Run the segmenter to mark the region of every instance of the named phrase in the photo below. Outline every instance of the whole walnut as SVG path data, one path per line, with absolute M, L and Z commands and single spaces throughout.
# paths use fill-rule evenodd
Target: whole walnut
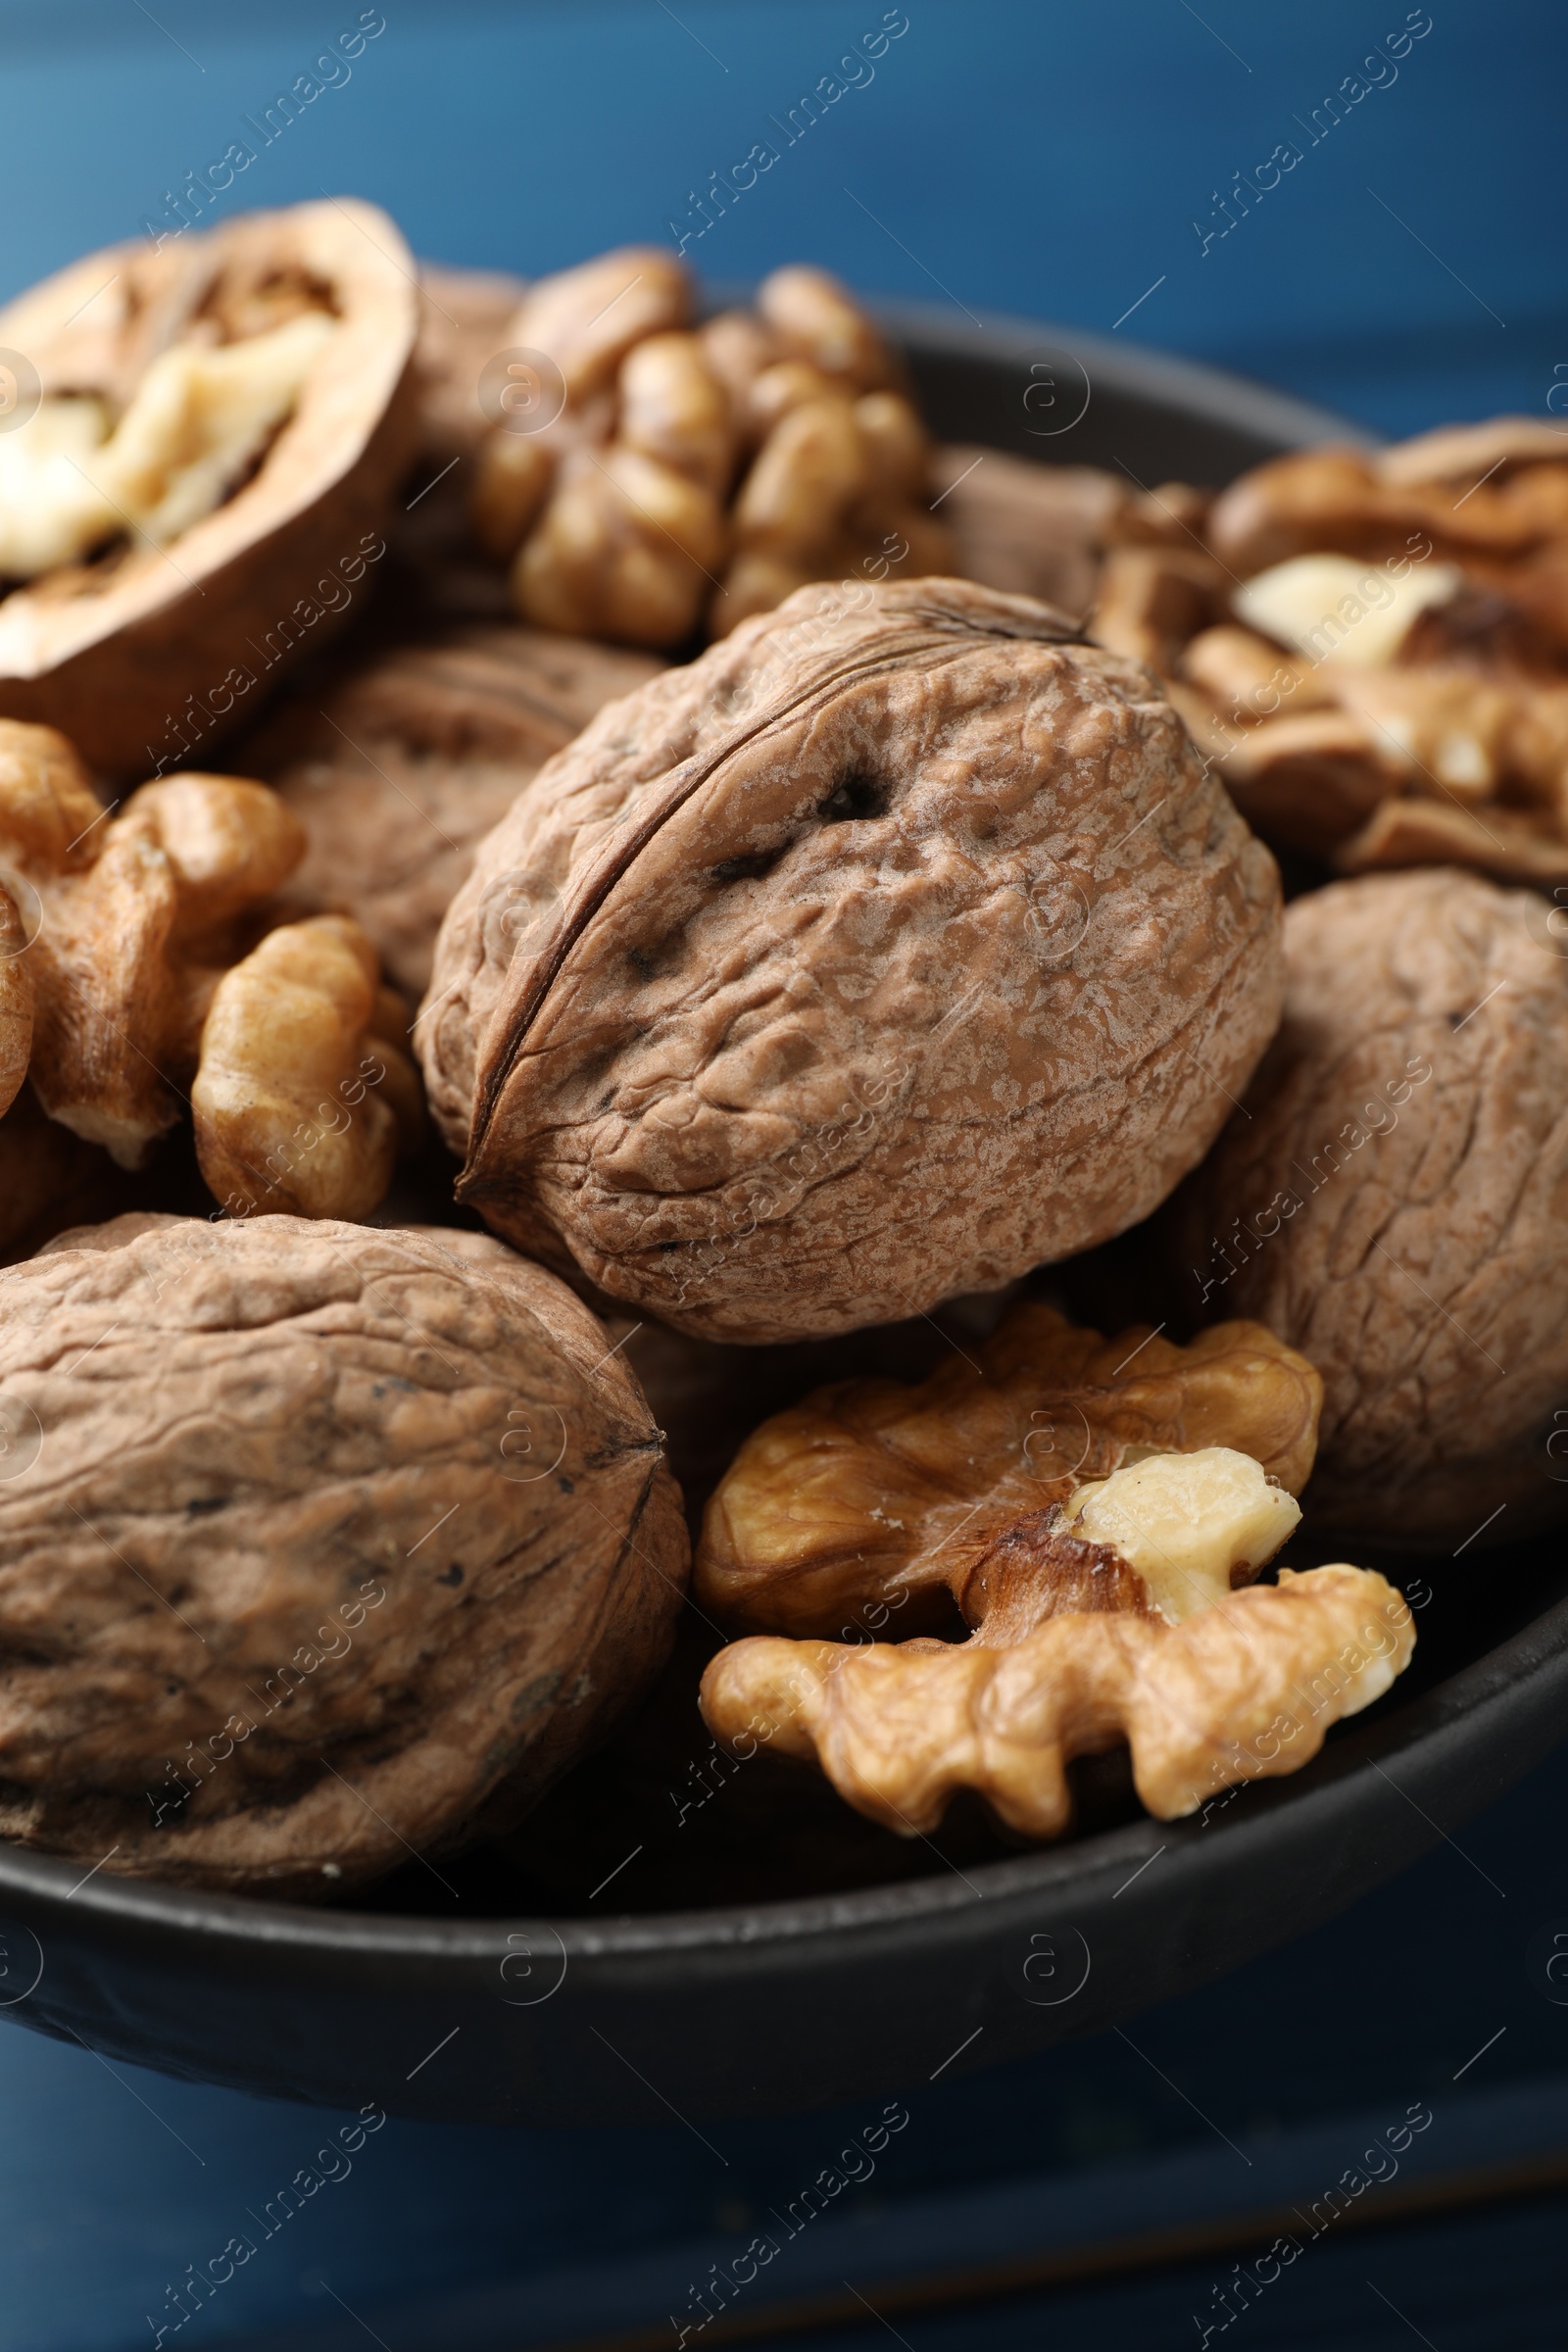
M 459 1194 L 514 1244 L 695 1335 L 765 1343 L 902 1317 L 1084 1249 L 1146 1216 L 1201 1156 L 1275 1028 L 1282 987 L 1278 877 L 1144 670 L 1089 644 L 1052 608 L 958 581 L 923 580 L 850 591 L 808 589 L 605 710 L 519 794 L 447 913 L 418 1036 L 436 1119 L 467 1159 Z
M 273 1216 L 249 1223 L 128 1215 L 70 1234 L 0 1279 L 0 1835 L 116 1872 L 213 1887 L 320 1896 L 514 1818 L 653 1679 L 668 1650 L 689 1558 L 680 1501 L 640 1389 L 590 1312 L 553 1277 L 493 1244 L 450 1250 L 437 1235 Z
M 1568 1507 L 1568 945 L 1544 900 L 1453 871 L 1434 869 L 1348 880 L 1295 901 L 1285 919 L 1289 980 L 1282 1031 L 1219 1146 L 1172 1205 L 1172 1242 L 1191 1303 L 1211 1317 L 1254 1316 L 1312 1360 L 1326 1382 L 1318 1459 L 1308 1497 L 1314 1523 L 1448 1547 L 1509 1541 Z
M 658 663 L 638 653 L 510 625 L 466 624 L 380 651 L 345 668 L 329 685 L 287 697 L 235 752 L 236 764 L 270 784 L 305 828 L 306 854 L 281 895 L 290 913 L 340 910 L 353 914 L 372 941 L 393 983 L 416 998 L 428 984 L 435 936 L 479 840 L 504 815 L 520 786 L 604 705 L 655 674 Z

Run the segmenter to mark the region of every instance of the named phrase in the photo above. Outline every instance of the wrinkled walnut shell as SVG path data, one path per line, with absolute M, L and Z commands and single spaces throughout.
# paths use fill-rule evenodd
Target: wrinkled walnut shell
M 1052 609 L 951 580 L 806 593 L 602 713 L 524 792 L 486 843 L 445 921 L 418 1036 L 436 1119 L 468 1160 L 459 1191 L 506 1237 L 695 1334 L 758 1343 L 893 1319 L 1083 1249 L 1145 1216 L 1201 1154 L 1275 1026 L 1280 992 L 1278 876 L 1142 673 L 1085 644 Z
M 953 537 L 956 572 L 996 589 L 1037 597 L 1081 620 L 1095 603 L 1108 534 L 1125 506 L 1125 482 L 1096 467 L 1042 465 L 1002 452 L 964 445 L 943 445 L 933 453 L 932 489 Z
M 1289 978 L 1284 1024 L 1236 1119 L 1171 1210 L 1172 1247 L 1191 1304 L 1209 1315 L 1254 1314 L 1310 1356 L 1326 1382 L 1319 1453 L 1309 1499 L 1316 1522 L 1416 1544 L 1506 1541 L 1563 1514 L 1568 1387 L 1568 941 L 1558 937 L 1558 913 L 1538 898 L 1453 872 L 1429 870 L 1345 882 L 1295 901 L 1286 918 Z
M 292 697 L 233 753 L 237 766 L 271 783 L 305 829 L 307 850 L 283 896 L 290 912 L 344 911 L 354 916 L 376 947 L 389 979 L 416 999 L 426 989 L 440 920 L 469 868 L 476 844 L 507 812 L 521 786 L 606 704 L 656 674 L 659 664 L 644 655 L 508 625 L 471 625 L 445 630 L 429 641 L 398 647 L 356 666 L 330 689 Z
M 687 1566 L 680 1501 L 640 1391 L 588 1310 L 537 1266 L 455 1254 L 430 1235 L 271 1217 L 249 1224 L 127 1216 L 73 1235 L 0 1277 L 0 1393 L 14 1428 L 37 1434 L 0 1489 L 0 1835 L 116 1872 L 211 1887 L 320 1896 L 461 1841 L 484 1807 L 487 1828 L 521 1811 L 653 1677 L 666 1650 Z
M 0 345 L 24 354 L 50 392 L 100 392 L 120 407 L 158 352 L 206 323 L 232 337 L 250 331 L 247 314 L 276 286 L 297 283 L 333 312 L 334 330 L 254 475 L 164 550 L 135 539 L 117 562 L 59 569 L 0 600 L 0 712 L 64 726 L 95 768 L 122 778 L 180 756 L 180 722 L 188 705 L 247 691 L 258 671 L 294 659 L 308 637 L 295 607 L 382 521 L 416 435 L 413 358 L 418 302 L 412 260 L 394 223 L 373 205 L 330 200 L 242 217 L 153 250 L 140 240 L 82 258 L 0 310 Z
M 444 268 L 426 263 L 419 266 L 418 328 L 415 370 L 420 449 L 434 466 L 458 457 L 471 459 L 489 432 L 492 420 L 479 406 L 479 380 L 486 364 L 509 346 L 511 323 L 526 291 L 522 280 L 506 272 Z

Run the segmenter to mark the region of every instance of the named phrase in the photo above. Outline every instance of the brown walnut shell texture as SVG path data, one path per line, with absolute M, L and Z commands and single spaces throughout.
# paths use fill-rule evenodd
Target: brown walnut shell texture
M 1326 1381 L 1319 1455 L 1309 1496 L 1314 1521 L 1400 1541 L 1500 1543 L 1564 1514 L 1568 1386 L 1568 943 L 1542 898 L 1437 868 L 1347 881 L 1296 901 L 1287 913 L 1288 991 L 1283 1028 L 1222 1142 L 1171 1209 L 1173 1250 L 1190 1303 L 1211 1314 L 1254 1314 L 1312 1358 Z
M 668 1647 L 688 1558 L 679 1497 L 641 1392 L 591 1314 L 555 1278 L 521 1260 L 448 1250 L 434 1235 L 270 1216 L 253 1224 L 131 1216 L 71 1234 L 0 1277 L 0 1392 L 15 1436 L 0 1493 L 0 1835 L 122 1873 L 210 1887 L 321 1896 L 516 1814 L 653 1679 Z
M 1081 620 L 1095 605 L 1107 543 L 1130 499 L 1125 478 L 1093 467 L 1047 465 L 971 445 L 941 445 L 933 452 L 931 483 L 954 542 L 954 569 L 960 575 L 1004 591 L 1034 596 Z
M 416 439 L 415 351 L 418 303 L 413 260 L 395 224 L 374 205 L 332 200 L 240 217 L 205 233 L 183 233 L 156 251 L 139 240 L 87 256 L 0 309 L 0 346 L 23 353 L 39 373 L 44 393 L 101 391 L 118 410 L 161 349 L 206 327 L 222 336 L 276 285 L 297 285 L 335 316 L 336 328 L 254 475 L 164 551 L 138 540 L 112 565 L 69 566 L 0 598 L 0 714 L 62 726 L 93 767 L 118 779 L 145 773 L 174 743 L 191 698 L 233 697 L 229 670 L 276 675 L 308 640 L 293 609 L 382 521 Z
M 1146 1216 L 1202 1154 L 1275 1027 L 1282 985 L 1277 869 L 1198 761 L 1176 714 L 1143 670 L 1088 644 L 1051 607 L 950 579 L 808 590 L 606 710 L 517 797 L 447 915 L 418 1034 L 435 1116 L 467 1162 L 459 1193 L 513 1243 L 698 1336 L 769 1343 L 901 1317 L 1086 1248 Z
M 427 988 L 439 923 L 470 865 L 475 845 L 504 816 L 520 787 L 609 701 L 632 690 L 662 665 L 648 655 L 514 626 L 470 624 L 381 653 L 354 666 L 325 695 L 318 689 L 288 698 L 232 755 L 236 768 L 270 782 L 304 826 L 309 848 L 281 900 L 291 912 L 343 911 L 355 916 L 375 945 L 389 978 L 416 998 Z
M 508 272 L 456 269 L 425 263 L 419 266 L 419 321 L 415 358 L 420 452 L 439 465 L 456 457 L 471 458 L 492 427 L 478 401 L 479 380 L 485 364 L 508 347 L 510 325 L 526 291 L 525 281 Z

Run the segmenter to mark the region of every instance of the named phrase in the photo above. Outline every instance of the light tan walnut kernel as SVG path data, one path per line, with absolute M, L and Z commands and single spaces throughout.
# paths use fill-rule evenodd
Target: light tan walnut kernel
M 1157 1819 L 1181 1819 L 1231 1783 L 1297 1771 L 1319 1750 L 1328 1727 L 1380 1697 L 1408 1661 L 1415 1642 L 1410 1610 L 1400 1595 L 1374 1572 L 1334 1565 L 1242 1592 L 1175 1626 L 1126 1612 L 1055 1617 L 1011 1648 L 917 1642 L 855 1646 L 753 1637 L 720 1651 L 703 1679 L 703 1714 L 722 1745 L 749 1754 L 760 1744 L 819 1764 L 848 1802 L 901 1836 L 930 1834 L 956 1788 L 974 1788 L 1007 1826 L 1027 1838 L 1056 1838 L 1070 1825 L 1069 1760 L 1126 1741 L 1140 1799 Z
M 775 270 L 758 287 L 757 311 L 788 354 L 809 362 L 829 376 L 846 379 L 858 392 L 884 388 L 895 380 L 895 369 L 885 342 L 865 313 L 854 302 L 841 282 L 825 270 L 793 264 Z
M 533 287 L 513 323 L 512 337 L 561 372 L 561 408 L 521 434 L 502 420 L 479 456 L 471 517 L 483 547 L 511 566 L 513 607 L 531 625 L 664 649 L 681 644 L 704 618 L 715 637 L 812 579 L 909 577 L 955 569 L 947 524 L 932 513 L 931 446 L 877 329 L 839 283 L 818 270 L 787 268 L 763 282 L 758 316 L 730 312 L 693 331 L 683 326 L 690 289 L 675 256 L 635 248 Z
M 146 784 L 114 812 L 102 808 L 67 740 L 47 728 L 0 721 L 0 879 L 16 911 L 23 945 L 5 984 L 12 992 L 32 990 L 33 1014 L 27 1074 L 46 1112 L 128 1168 L 140 1166 L 152 1143 L 175 1123 L 195 1064 L 202 1023 L 220 969 L 234 957 L 233 927 L 276 891 L 304 853 L 305 838 L 296 816 L 263 784 L 191 772 Z M 22 1032 L 13 1020 L 10 1036 L 19 1050 Z
M 1080 1607 L 1077 1551 L 1113 1550 L 1152 1606 L 1177 1618 L 1252 1574 L 1279 1548 L 1298 1515 L 1292 1499 L 1311 1472 L 1322 1385 L 1311 1365 L 1258 1323 L 1219 1323 L 1186 1348 L 1139 1327 L 1111 1339 L 1072 1326 L 1051 1306 L 1029 1302 L 1010 1308 L 991 1338 L 913 1388 L 889 1379 L 841 1382 L 767 1419 L 743 1445 L 708 1505 L 693 1582 L 699 1602 L 729 1628 L 846 1636 L 858 1621 L 873 1632 L 921 1635 L 951 1621 L 955 1603 L 981 1640 L 1014 1640 L 1060 1606 Z
M 690 275 L 674 253 L 662 247 L 634 246 L 610 251 L 574 268 L 538 279 L 528 288 L 506 333 L 509 345 L 540 353 L 560 370 L 570 405 L 579 406 L 611 386 L 624 358 L 644 337 L 685 324 L 693 301 Z
M 1447 863 L 1551 888 L 1568 880 L 1568 454 L 1544 420 L 1501 416 L 1480 425 L 1445 428 L 1381 452 L 1332 447 L 1295 452 L 1249 471 L 1214 499 L 1184 510 L 1167 492 L 1121 512 L 1094 624 L 1102 641 L 1146 659 L 1165 680 L 1197 742 L 1263 838 L 1354 872 Z
M 513 572 L 514 600 L 520 618 L 536 626 L 650 647 L 675 644 L 692 629 L 727 543 L 726 521 L 716 496 L 703 484 L 625 443 L 600 453 L 585 448 L 566 457 L 540 520 L 521 546 Z
M 557 452 L 540 437 L 496 430 L 483 442 L 476 456 L 477 476 L 470 504 L 471 518 L 482 547 L 498 562 L 509 563 L 534 525 L 550 491 L 557 466 Z
M 399 1001 L 377 988 L 378 964 L 371 943 L 349 917 L 327 915 L 273 930 L 218 983 L 204 1029 L 192 1099 L 198 1162 L 212 1194 L 234 1215 L 289 1213 L 311 1217 L 367 1218 L 385 1195 L 400 1140 L 410 1149 L 419 1138 L 420 1102 L 417 1076 L 392 1037 L 409 1025 Z
M 708 1506 L 693 1581 L 698 1605 L 731 1626 L 760 1630 L 717 1653 L 703 1679 L 702 1711 L 718 1740 L 740 1754 L 761 1743 L 819 1765 L 850 1803 L 904 1835 L 935 1829 L 955 1788 L 976 1788 L 1008 1826 L 1030 1837 L 1055 1837 L 1068 1825 L 1067 1761 L 1128 1740 L 1139 1794 L 1163 1819 L 1187 1812 L 1230 1781 L 1294 1770 L 1315 1753 L 1328 1724 L 1378 1697 L 1411 1655 L 1410 1611 L 1379 1577 L 1342 1566 L 1247 1590 L 1300 1519 L 1294 1494 L 1311 1472 L 1321 1385 L 1310 1365 L 1256 1323 L 1218 1324 L 1187 1349 L 1136 1329 L 1112 1341 L 1071 1327 L 1049 1306 L 1013 1308 L 974 1360 L 945 1366 L 916 1390 L 883 1379 L 838 1383 L 766 1422 L 743 1446 Z M 971 1630 L 966 1642 L 930 1638 L 951 1624 L 955 1603 Z
M 619 436 L 626 444 L 666 465 L 719 497 L 726 493 L 734 464 L 736 441 L 726 390 L 706 357 L 700 338 L 690 333 L 669 332 L 649 337 L 629 353 L 621 368 Z

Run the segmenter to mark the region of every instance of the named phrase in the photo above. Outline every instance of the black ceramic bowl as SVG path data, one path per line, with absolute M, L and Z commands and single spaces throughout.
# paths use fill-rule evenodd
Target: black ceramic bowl
M 1295 1778 L 1251 1787 L 1184 1824 L 1141 1817 L 1113 1759 L 1083 1774 L 1080 1835 L 1053 1849 L 1013 1851 L 960 1809 L 940 1839 L 904 1844 L 853 1817 L 820 1786 L 722 1774 L 690 1705 L 691 1660 L 678 1661 L 657 1729 L 578 1770 L 509 1849 L 403 1871 L 358 1909 L 308 1910 L 169 1890 L 0 1846 L 0 2016 L 168 2072 L 315 2102 L 474 2122 L 630 2124 L 807 2106 L 1001 2061 L 1118 2020 L 1218 1974 L 1323 1920 L 1447 1835 L 1547 1752 L 1568 1700 L 1568 1571 L 1555 1544 L 1432 1563 L 1401 1562 L 1401 1581 L 1423 1596 L 1416 1665 L 1378 1706 L 1334 1732 L 1322 1756 Z M 955 327 L 948 313 L 888 311 L 938 434 L 1056 461 L 1123 466 L 1137 480 L 1223 480 L 1271 454 L 1329 436 L 1362 438 L 1321 411 L 1186 363 L 1021 321 Z

